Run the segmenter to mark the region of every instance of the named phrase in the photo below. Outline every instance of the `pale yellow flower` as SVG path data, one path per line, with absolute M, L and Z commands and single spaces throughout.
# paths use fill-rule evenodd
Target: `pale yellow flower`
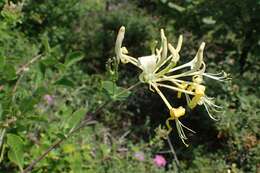
M 116 42 L 115 50 L 117 59 L 125 64 L 130 63 L 142 70 L 141 74 L 139 76 L 140 81 L 149 85 L 150 90 L 158 93 L 169 110 L 170 117 L 167 119 L 166 124 L 170 132 L 172 129 L 169 123 L 170 120 L 174 120 L 176 123 L 177 130 L 180 137 L 184 143 L 187 138 L 184 133 L 183 128 L 193 132 L 193 131 L 181 123 L 178 119 L 185 115 L 185 109 L 181 106 L 177 108 L 173 107 L 159 88 L 167 88 L 177 92 L 177 97 L 180 98 L 184 92 L 189 107 L 192 109 L 199 105 L 203 104 L 209 113 L 210 117 L 214 119 L 209 110 L 213 110 L 220 107 L 212 103 L 212 100 L 205 95 L 206 88 L 203 84 L 203 76 L 223 82 L 227 77 L 225 73 L 213 74 L 209 73 L 205 73 L 206 65 L 203 59 L 203 52 L 206 44 L 202 42 L 194 58 L 189 62 L 185 64 L 177 66 L 180 57 L 179 53 L 182 46 L 183 38 L 181 35 L 175 48 L 170 42 L 169 44 L 162 28 L 161 30 L 161 44 L 160 48 L 155 48 L 151 55 L 135 58 L 129 55 L 127 49 L 122 45 L 125 33 L 125 27 L 122 26 L 119 30 Z

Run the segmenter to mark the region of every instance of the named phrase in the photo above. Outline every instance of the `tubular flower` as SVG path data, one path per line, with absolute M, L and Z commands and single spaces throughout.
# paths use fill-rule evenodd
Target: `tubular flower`
M 214 104 L 213 99 L 206 96 L 205 91 L 206 87 L 203 83 L 203 77 L 207 77 L 219 81 L 223 81 L 228 79 L 227 74 L 223 72 L 217 74 L 205 73 L 206 65 L 203 59 L 203 52 L 206 44 L 202 42 L 194 58 L 190 62 L 177 66 L 180 59 L 179 51 L 181 50 L 183 39 L 182 35 L 179 36 L 176 48 L 170 42 L 169 44 L 162 28 L 160 31 L 161 37 L 161 44 L 159 48 L 154 48 L 151 55 L 135 58 L 129 55 L 128 54 L 127 48 L 122 46 L 125 33 L 125 28 L 123 25 L 119 30 L 115 46 L 116 55 L 118 62 L 122 62 L 124 64 L 131 63 L 142 71 L 138 79 L 143 83 L 148 84 L 151 91 L 158 93 L 161 98 L 167 107 L 170 115 L 166 121 L 166 125 L 169 133 L 171 131 L 170 120 L 175 121 L 178 133 L 184 144 L 187 138 L 184 133 L 183 128 L 193 132 L 193 131 L 181 123 L 178 119 L 185 115 L 185 109 L 182 107 L 174 108 L 161 91 L 160 88 L 166 88 L 177 92 L 177 98 L 181 98 L 182 94 L 184 94 L 187 101 L 188 106 L 192 109 L 199 105 L 204 105 L 211 118 L 214 119 L 210 111 L 218 111 L 220 107 Z

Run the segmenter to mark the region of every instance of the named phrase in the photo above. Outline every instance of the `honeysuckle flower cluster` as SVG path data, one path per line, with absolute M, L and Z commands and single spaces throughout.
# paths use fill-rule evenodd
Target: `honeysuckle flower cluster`
M 223 72 L 215 74 L 205 72 L 206 68 L 206 65 L 203 59 L 203 51 L 205 47 L 205 42 L 201 43 L 195 57 L 189 62 L 182 65 L 177 65 L 180 59 L 180 55 L 179 53 L 181 49 L 183 40 L 183 36 L 180 34 L 176 47 L 168 42 L 163 29 L 161 29 L 161 44 L 159 48 L 155 47 L 152 51 L 151 55 L 135 58 L 129 55 L 126 47 L 122 46 L 125 32 L 125 28 L 123 25 L 119 30 L 115 46 L 116 57 L 118 61 L 124 64 L 131 63 L 143 72 L 138 76 L 140 81 L 149 85 L 150 90 L 159 94 L 169 111 L 169 117 L 166 121 L 166 125 L 168 129 L 168 134 L 173 130 L 169 121 L 175 121 L 178 133 L 182 141 L 186 145 L 185 141 L 187 138 L 183 129 L 184 128 L 192 132 L 195 132 L 181 123 L 179 119 L 184 116 L 186 111 L 183 106 L 175 107 L 167 100 L 166 96 L 162 93 L 161 88 L 166 88 L 177 92 L 177 98 L 185 97 L 189 108 L 192 109 L 199 105 L 204 105 L 210 117 L 215 120 L 212 114 L 215 111 L 220 111 L 221 107 L 214 103 L 214 98 L 208 97 L 205 93 L 206 87 L 204 84 L 204 76 L 218 81 L 223 81 L 228 79 L 227 73 Z

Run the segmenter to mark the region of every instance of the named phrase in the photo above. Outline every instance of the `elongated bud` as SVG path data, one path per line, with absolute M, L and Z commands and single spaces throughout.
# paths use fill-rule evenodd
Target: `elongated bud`
M 202 42 L 196 56 L 198 56 L 199 61 L 203 61 L 203 53 L 205 46 L 205 42 Z
M 182 44 L 183 40 L 183 36 L 181 34 L 178 39 L 177 48 L 176 46 L 176 50 L 178 53 L 181 49 Z
M 125 27 L 123 26 L 121 26 L 118 32 L 118 33 L 115 46 L 115 51 L 118 61 L 119 62 L 121 58 L 122 54 L 121 56 L 122 53 L 121 50 L 122 44 L 124 37 L 125 31 Z
M 165 30 L 161 29 L 161 36 L 162 46 L 162 50 L 161 61 L 164 61 L 167 57 L 167 38 L 165 36 L 164 31 Z

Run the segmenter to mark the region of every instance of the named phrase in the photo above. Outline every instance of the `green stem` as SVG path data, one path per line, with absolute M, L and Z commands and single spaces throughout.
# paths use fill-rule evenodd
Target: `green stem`
M 116 94 L 112 97 L 116 98 L 121 95 L 122 95 L 127 92 L 131 90 L 141 84 L 140 80 L 138 83 L 137 81 L 137 83 L 122 91 L 117 94 Z

